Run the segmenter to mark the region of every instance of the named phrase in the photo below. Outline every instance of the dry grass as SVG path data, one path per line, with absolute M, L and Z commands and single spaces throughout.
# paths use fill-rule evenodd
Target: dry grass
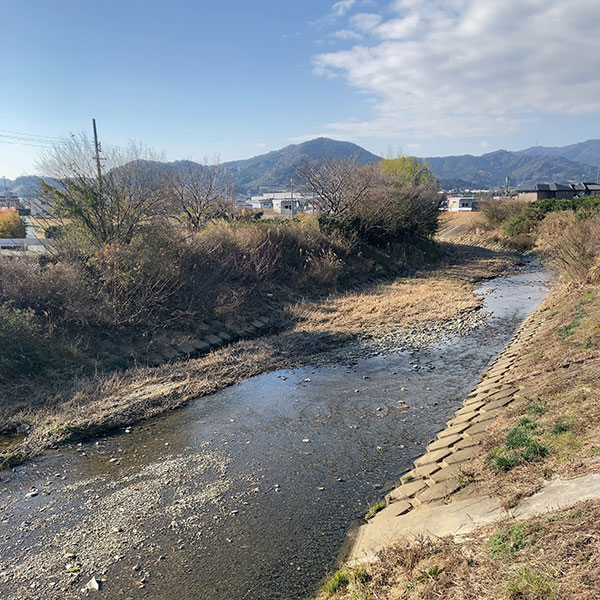
M 34 228 L 36 237 L 41 238 L 45 238 L 45 232 L 47 228 L 52 226 L 55 227 L 61 226 L 66 224 L 70 221 L 67 219 L 61 219 L 53 217 L 37 217 L 31 216 L 27 218 L 31 224 Z
M 348 572 L 347 584 L 333 594 L 321 593 L 320 600 L 333 597 L 342 600 L 436 600 L 442 598 L 446 600 L 556 600 L 561 599 L 586 600 L 600 597 L 600 502 L 589 501 L 568 511 L 519 523 L 509 522 L 479 530 L 462 544 L 448 539 L 431 539 L 423 538 L 391 547 L 382 552 L 375 563 Z M 518 533 L 517 544 L 510 531 Z
M 402 279 L 364 291 L 333 297 L 321 302 L 303 301 L 290 310 L 299 330 L 311 332 L 330 331 L 352 335 L 368 332 L 387 332 L 435 321 L 440 322 L 451 320 L 464 313 L 478 309 L 483 305 L 483 298 L 473 295 L 473 286 L 475 282 L 502 274 L 514 265 L 515 259 L 512 255 L 494 253 L 470 247 L 452 246 L 452 253 L 441 267 L 434 270 L 423 270 L 416 273 L 414 277 Z
M 360 334 L 388 327 L 396 330 L 415 322 L 442 321 L 457 317 L 459 313 L 479 307 L 481 300 L 472 294 L 476 280 L 499 274 L 514 264 L 514 257 L 484 250 L 456 247 L 442 266 L 417 273 L 413 279 L 375 286 L 319 302 L 302 302 L 290 310 L 290 327 L 282 334 L 253 341 L 244 341 L 197 359 L 155 368 L 132 368 L 120 373 L 53 381 L 43 390 L 38 382 L 4 385 L 0 390 L 0 421 L 5 432 L 25 424 L 32 429 L 22 444 L 4 449 L 0 457 L 6 465 L 13 464 L 46 448 L 66 441 L 87 437 L 154 416 L 183 405 L 194 399 L 210 394 L 246 378 L 272 370 L 308 363 L 320 352 L 347 344 Z

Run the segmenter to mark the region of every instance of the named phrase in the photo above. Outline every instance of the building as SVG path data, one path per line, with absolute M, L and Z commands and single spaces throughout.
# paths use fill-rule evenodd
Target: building
M 531 189 L 519 190 L 517 200 L 534 201 L 548 199 L 572 199 L 577 196 L 581 197 L 587 195 L 600 194 L 600 184 L 594 183 L 587 183 L 569 184 L 565 185 L 556 183 L 548 184 L 537 184 Z
M 311 205 L 312 198 L 300 192 L 293 192 L 288 191 L 284 192 L 272 192 L 250 197 L 250 204 L 254 210 L 273 210 L 273 213 L 284 215 L 295 215 L 300 210 L 304 210 Z
M 581 197 L 585 195 L 591 195 L 600 194 L 600 183 L 580 183 L 576 184 L 572 184 L 572 186 L 575 191 L 577 196 Z
M 478 201 L 475 197 L 471 196 L 449 196 L 447 199 L 447 210 L 451 212 L 469 212 L 478 210 Z

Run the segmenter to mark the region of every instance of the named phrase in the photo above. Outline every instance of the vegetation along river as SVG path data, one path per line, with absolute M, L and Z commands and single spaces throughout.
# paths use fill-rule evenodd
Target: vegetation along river
M 98 441 L 48 452 L 41 458 L 0 475 L 0 596 L 6 600 L 96 597 L 165 600 L 300 599 L 310 597 L 342 551 L 350 528 L 363 517 L 370 504 L 383 497 L 446 422 L 526 316 L 536 307 L 546 293 L 547 274 L 533 262 L 519 273 L 486 282 L 479 291 L 486 296 L 483 310 L 490 313 L 485 326 L 420 351 L 397 351 L 364 358 L 350 365 L 339 364 L 271 373 L 250 379 L 170 414 Z M 93 576 L 100 581 L 100 592 L 84 589 Z

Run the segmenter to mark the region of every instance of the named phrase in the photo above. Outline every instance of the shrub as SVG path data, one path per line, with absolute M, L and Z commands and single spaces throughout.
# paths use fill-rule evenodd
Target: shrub
M 66 347 L 53 341 L 42 329 L 32 312 L 15 309 L 5 306 L 0 306 L 0 368 L 0 380 L 15 377 L 40 373 L 51 367 L 57 368 L 63 366 L 67 360 L 71 358 L 71 353 Z
M 10 211 L 0 212 L 0 238 L 26 238 L 26 224 L 24 219 L 14 210 L 8 210 Z
M 485 201 L 480 204 L 481 208 L 481 212 L 484 218 L 485 225 L 489 228 L 496 228 L 501 226 L 513 216 L 523 210 L 525 205 L 522 201 L 508 200 L 495 200 L 491 199 Z
M 52 239 L 61 237 L 64 233 L 64 226 L 60 225 L 48 225 L 44 230 L 44 236 L 48 239 Z
M 592 283 L 600 281 L 600 214 L 587 218 L 582 218 L 576 213 L 568 211 L 547 215 L 539 229 L 538 243 L 540 248 L 568 278 L 574 281 L 583 282 L 587 281 Z
M 543 217 L 543 216 L 538 207 L 535 203 L 524 204 L 521 209 L 511 214 L 504 224 L 504 233 L 507 237 L 511 238 L 531 233 L 537 224 Z
M 580 212 L 589 216 L 597 213 L 600 209 L 600 195 L 590 195 L 568 199 L 561 199 L 553 198 L 540 200 L 536 203 L 543 215 L 547 214 L 551 212 L 570 211 Z

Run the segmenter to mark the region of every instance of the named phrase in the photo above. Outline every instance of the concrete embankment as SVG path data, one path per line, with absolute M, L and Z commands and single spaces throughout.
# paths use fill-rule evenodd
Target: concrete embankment
M 469 462 L 487 452 L 492 438 L 489 430 L 494 421 L 509 411 L 516 413 L 528 405 L 530 391 L 520 383 L 515 371 L 531 348 L 533 338 L 543 321 L 538 311 L 528 318 L 475 390 L 468 395 L 462 406 L 448 422 L 446 427 L 428 447 L 426 453 L 414 461 L 414 468 L 403 475 L 398 486 L 386 496 L 387 506 L 356 531 L 353 545 L 348 560 L 351 565 L 375 560 L 379 552 L 396 543 L 410 540 L 420 535 L 461 537 L 487 524 L 509 518 L 525 518 L 568 507 L 584 500 L 600 498 L 600 475 L 594 474 L 567 480 L 555 479 L 546 483 L 538 493 L 522 500 L 513 509 L 505 509 L 499 498 L 485 495 L 470 488 L 468 472 L 463 469 Z

